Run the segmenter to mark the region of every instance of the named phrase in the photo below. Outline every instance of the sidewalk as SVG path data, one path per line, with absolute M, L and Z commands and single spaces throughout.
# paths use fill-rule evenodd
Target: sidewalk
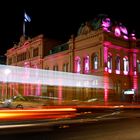
M 120 102 L 115 102 L 103 103 L 97 102 L 99 103 L 95 102 L 97 103 L 91 103 L 81 104 L 77 105 L 77 108 L 82 109 L 120 109 L 118 110 L 123 109 L 140 109 L 140 103 L 134 103 Z

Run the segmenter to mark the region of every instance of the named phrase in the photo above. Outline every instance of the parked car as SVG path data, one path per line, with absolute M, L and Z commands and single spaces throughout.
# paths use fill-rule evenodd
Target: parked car
M 13 105 L 13 99 L 5 99 L 2 103 L 2 107 L 6 108 L 10 108 L 14 107 Z M 23 105 L 21 104 L 17 104 L 15 107 L 16 108 L 18 108 L 23 109 Z

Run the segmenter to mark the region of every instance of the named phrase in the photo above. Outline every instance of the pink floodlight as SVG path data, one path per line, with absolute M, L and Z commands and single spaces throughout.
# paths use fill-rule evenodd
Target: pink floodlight
M 116 27 L 115 30 L 115 36 L 119 37 L 120 35 L 121 37 L 121 32 L 119 27 Z
M 120 25 L 120 29 L 123 34 L 128 35 L 128 32 L 126 27 L 122 25 Z
M 106 18 L 102 20 L 102 26 L 104 31 L 110 32 L 108 28 L 110 27 L 111 23 L 110 18 Z

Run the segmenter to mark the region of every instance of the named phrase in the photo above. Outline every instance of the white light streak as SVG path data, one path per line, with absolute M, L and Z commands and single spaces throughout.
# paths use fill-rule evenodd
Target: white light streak
M 76 87 L 95 88 L 104 88 L 104 77 L 100 76 L 87 75 L 83 74 L 72 73 L 56 71 L 46 70 L 30 68 L 19 67 L 15 66 L 4 65 L 0 65 L 0 82 L 5 82 L 5 81 L 13 83 L 21 83 L 26 84 L 24 83 L 34 84 L 38 84 L 54 86 L 59 86 Z M 11 72 L 6 75 L 5 70 Z M 109 88 L 111 88 L 110 86 Z

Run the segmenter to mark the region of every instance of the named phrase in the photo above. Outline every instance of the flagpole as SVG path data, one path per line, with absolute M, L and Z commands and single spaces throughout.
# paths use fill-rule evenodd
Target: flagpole
M 23 21 L 23 34 L 25 37 L 25 21 Z
M 23 15 L 23 36 L 25 36 L 25 17 Z M 24 13 L 25 15 L 25 10 Z
M 23 25 L 23 35 L 25 36 L 26 35 L 25 32 L 26 22 L 31 22 L 31 18 L 27 15 L 25 11 L 24 10 L 24 14 Z

